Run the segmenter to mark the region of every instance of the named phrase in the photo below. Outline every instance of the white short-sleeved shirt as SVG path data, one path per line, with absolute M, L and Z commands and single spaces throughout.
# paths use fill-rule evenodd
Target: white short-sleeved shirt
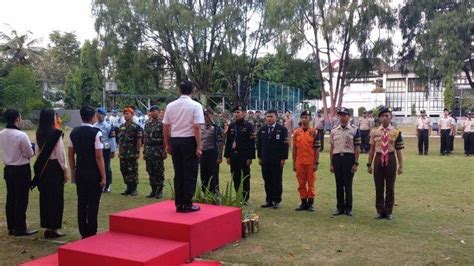
M 95 142 L 94 145 L 96 150 L 99 149 L 104 149 L 104 145 L 101 139 L 102 135 L 102 132 L 99 130 L 95 138 Z M 85 123 L 82 123 L 82 126 L 86 126 L 95 127 L 91 124 Z M 72 148 L 73 146 L 73 144 L 71 140 L 70 139 L 68 146 Z
M 201 104 L 191 99 L 191 97 L 186 95 L 182 95 L 176 100 L 172 102 L 167 105 L 163 121 L 163 123 L 171 126 L 171 137 L 190 137 L 194 136 L 194 132 L 193 127 L 196 124 L 205 124 L 203 109 Z
M 31 143 L 26 133 L 16 129 L 7 128 L 0 131 L 0 146 L 3 150 L 3 160 L 5 165 L 17 166 L 24 165 L 29 163 L 29 159 L 35 154 L 31 146 Z

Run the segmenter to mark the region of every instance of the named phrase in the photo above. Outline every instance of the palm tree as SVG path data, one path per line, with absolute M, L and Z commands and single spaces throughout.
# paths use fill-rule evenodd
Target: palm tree
M 9 66 L 16 65 L 30 65 L 34 66 L 35 63 L 38 62 L 42 55 L 45 48 L 34 46 L 39 43 L 38 39 L 29 40 L 29 35 L 32 34 L 29 30 L 24 34 L 18 35 L 17 30 L 12 30 L 10 35 L 5 34 L 4 32 L 0 32 L 0 41 L 4 41 L 0 43 L 0 58 L 3 58 L 5 65 Z

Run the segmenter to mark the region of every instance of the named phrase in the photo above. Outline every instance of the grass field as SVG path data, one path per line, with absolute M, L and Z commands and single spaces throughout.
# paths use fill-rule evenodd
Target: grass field
M 342 216 L 333 218 L 331 214 L 335 206 L 335 180 L 329 172 L 327 146 L 322 155 L 316 183 L 318 193 L 315 203 L 317 209 L 315 213 L 293 211 L 299 203 L 295 176 L 288 161 L 284 171 L 284 188 L 282 208 L 277 210 L 259 209 L 264 197 L 263 182 L 258 165 L 254 162 L 252 166 L 251 193 L 250 205 L 260 217 L 260 231 L 246 239 L 205 255 L 205 258 L 219 260 L 229 264 L 275 265 L 348 264 L 472 264 L 474 260 L 474 158 L 462 156 L 462 139 L 456 139 L 454 155 L 447 157 L 438 156 L 439 139 L 431 139 L 430 156 L 417 156 L 415 138 L 406 138 L 404 174 L 396 178 L 396 202 L 393 221 L 375 221 L 373 178 L 366 171 L 367 155 L 361 155 L 361 165 L 354 179 L 354 217 Z M 42 236 L 43 231 L 32 237 L 8 237 L 4 211 L 5 197 L 5 182 L 0 182 L 0 204 L 2 208 L 0 215 L 0 265 L 13 265 L 54 252 L 62 243 L 44 240 Z M 105 231 L 108 227 L 108 215 L 114 212 L 156 202 L 144 197 L 149 191 L 144 162 L 140 160 L 140 174 L 139 197 L 125 197 L 118 194 L 125 189 L 119 172 L 118 159 L 113 159 L 113 193 L 103 195 L 99 215 L 99 231 Z M 76 218 L 76 197 L 74 185 L 68 184 L 65 189 L 64 231 L 68 235 L 59 241 L 73 241 L 79 239 Z M 31 192 L 27 218 L 29 227 L 39 229 L 39 212 L 38 191 Z M 221 165 L 221 186 L 230 179 L 229 166 Z M 167 180 L 173 177 L 170 159 L 165 162 Z M 164 198 L 169 198 L 171 189 L 167 185 Z M 3 177 L 3 168 L 0 173 Z

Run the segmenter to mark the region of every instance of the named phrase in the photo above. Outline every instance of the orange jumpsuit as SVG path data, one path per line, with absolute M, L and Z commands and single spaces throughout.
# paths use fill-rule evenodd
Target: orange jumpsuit
M 298 128 L 293 133 L 293 145 L 296 150 L 296 157 L 295 162 L 298 185 L 298 189 L 301 199 L 314 199 L 316 194 L 315 185 L 316 176 L 314 168 L 315 168 L 315 149 L 320 149 L 320 141 L 318 135 L 318 130 L 313 128 L 308 128 L 306 131 L 302 128 Z

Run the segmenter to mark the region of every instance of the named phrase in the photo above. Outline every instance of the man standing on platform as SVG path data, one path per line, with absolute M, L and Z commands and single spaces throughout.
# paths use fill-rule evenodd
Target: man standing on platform
M 391 123 L 392 114 L 390 109 L 385 107 L 380 107 L 379 116 L 381 124 L 378 128 L 373 129 L 370 136 L 370 144 L 371 146 L 367 165 L 369 174 L 373 173 L 376 190 L 376 206 L 377 214 L 376 219 L 380 220 L 384 218 L 391 220 L 393 219 L 392 213 L 394 204 L 394 187 L 397 173 L 399 175 L 403 173 L 403 161 L 401 151 L 404 147 L 401 131 L 393 127 Z M 372 170 L 372 163 L 374 163 L 374 167 Z M 397 159 L 398 161 L 398 170 L 397 167 Z
M 472 111 L 467 113 L 467 119 L 464 121 L 463 126 L 462 136 L 464 139 L 464 152 L 466 156 L 474 155 L 474 126 L 473 113 Z
M 28 205 L 31 176 L 30 159 L 34 154 L 34 149 L 26 133 L 20 130 L 22 122 L 21 115 L 17 110 L 12 109 L 8 109 L 4 114 L 7 123 L 6 128 L 0 131 L 0 146 L 3 150 L 4 172 L 4 178 L 6 182 L 6 219 L 9 235 L 22 236 L 31 235 L 37 233 L 37 230 L 28 230 L 26 223 L 26 213 Z
M 77 207 L 79 230 L 82 238 L 87 238 L 96 234 L 98 226 L 97 219 L 101 194 L 106 184 L 106 174 L 103 153 L 104 146 L 101 139 L 102 135 L 101 130 L 92 126 L 96 121 L 96 114 L 93 108 L 86 106 L 80 109 L 81 118 L 83 122 L 82 126 L 74 128 L 70 134 L 69 151 L 69 162 L 71 169 L 71 182 L 76 183 L 78 200 L 78 209 Z
M 371 126 L 372 124 L 370 120 L 367 116 L 367 111 L 363 110 L 363 116 L 359 118 L 357 125 L 360 131 L 361 140 L 360 151 L 362 153 L 368 153 L 369 149 L 369 138 L 370 132 L 372 128 Z
M 417 125 L 416 132 L 418 139 L 418 147 L 419 155 L 426 155 L 428 154 L 429 142 L 429 137 L 431 134 L 432 129 L 432 125 L 430 119 L 426 116 L 426 112 L 425 110 L 421 110 L 420 112 L 421 116 L 417 119 Z
M 138 175 L 138 160 L 140 156 L 140 149 L 142 145 L 143 130 L 138 124 L 133 121 L 134 110 L 131 108 L 125 108 L 123 111 L 123 115 L 125 122 L 120 126 L 119 133 L 119 147 L 120 169 L 125 183 L 127 187 L 125 191 L 121 195 L 137 196 Z
M 449 114 L 449 110 L 448 109 L 444 109 L 444 113 L 442 117 L 439 118 L 439 123 L 438 121 L 439 126 L 438 135 L 440 135 L 440 155 L 449 155 L 450 149 L 450 137 L 452 134 L 453 125 L 452 127 L 452 121 L 448 115 Z
M 352 194 L 352 188 L 353 178 L 359 164 L 358 162 L 361 140 L 360 132 L 358 128 L 349 124 L 349 111 L 343 107 L 338 112 L 340 120 L 340 125 L 332 129 L 330 137 L 330 172 L 335 174 L 336 183 L 337 207 L 333 214 L 335 216 L 345 214 L 352 217 L 352 205 L 353 201 Z
M 165 148 L 168 154 L 171 154 L 175 173 L 174 181 L 175 201 L 176 211 L 184 213 L 199 211 L 200 207 L 192 204 L 192 199 L 194 195 L 197 181 L 199 159 L 202 155 L 201 134 L 201 125 L 205 123 L 204 118 L 202 105 L 195 101 L 190 97 L 193 92 L 193 85 L 190 80 L 180 82 L 179 87 L 180 97 L 167 105 L 163 121 L 164 127 L 164 132 Z
M 110 193 L 110 188 L 112 181 L 111 158 L 114 158 L 117 147 L 116 148 L 115 131 L 111 125 L 111 124 L 105 121 L 106 111 L 104 108 L 97 108 L 97 118 L 98 122 L 94 126 L 100 130 L 102 134 L 102 140 L 104 145 L 103 154 L 106 172 L 107 179 L 106 180 L 106 185 L 103 190 L 104 193 Z
M 314 199 L 316 195 L 315 182 L 316 177 L 315 173 L 318 169 L 319 161 L 320 137 L 318 130 L 310 127 L 309 124 L 311 120 L 311 113 L 308 111 L 303 111 L 300 116 L 300 124 L 302 125 L 293 132 L 293 171 L 295 171 L 298 183 L 298 191 L 300 196 L 301 202 L 300 206 L 294 210 L 299 211 L 308 211 L 312 212 L 315 211 L 314 205 Z
M 151 188 L 151 191 L 147 198 L 162 198 L 162 196 L 164 185 L 164 160 L 168 157 L 164 147 L 163 128 L 163 124 L 160 118 L 160 108 L 154 104 L 149 110 L 149 118 L 145 124 L 144 135 L 144 150 L 143 152 L 146 165 L 146 169 L 149 176 L 149 180 Z
M 320 150 L 318 151 L 322 152 L 324 149 L 324 144 L 325 126 L 325 120 L 323 116 L 322 110 L 318 110 L 313 122 L 314 128 L 318 130 L 318 132 L 320 139 Z
M 288 151 L 289 147 L 288 138 L 288 132 L 286 128 L 276 123 L 277 112 L 274 110 L 269 110 L 266 114 L 266 118 L 267 124 L 260 129 L 257 133 L 257 151 L 258 161 L 262 168 L 262 175 L 264 180 L 264 184 L 266 196 L 266 202 L 260 207 L 279 209 L 282 198 L 282 173 L 285 162 L 288 158 Z
M 224 156 L 231 169 L 235 191 L 237 191 L 242 183 L 243 195 L 243 199 L 244 203 L 248 202 L 250 190 L 250 166 L 254 158 L 255 160 L 255 138 L 256 138 L 253 126 L 245 120 L 245 109 L 241 106 L 237 106 L 232 109 L 234 115 L 235 121 L 230 124 L 226 136 L 226 142 Z

